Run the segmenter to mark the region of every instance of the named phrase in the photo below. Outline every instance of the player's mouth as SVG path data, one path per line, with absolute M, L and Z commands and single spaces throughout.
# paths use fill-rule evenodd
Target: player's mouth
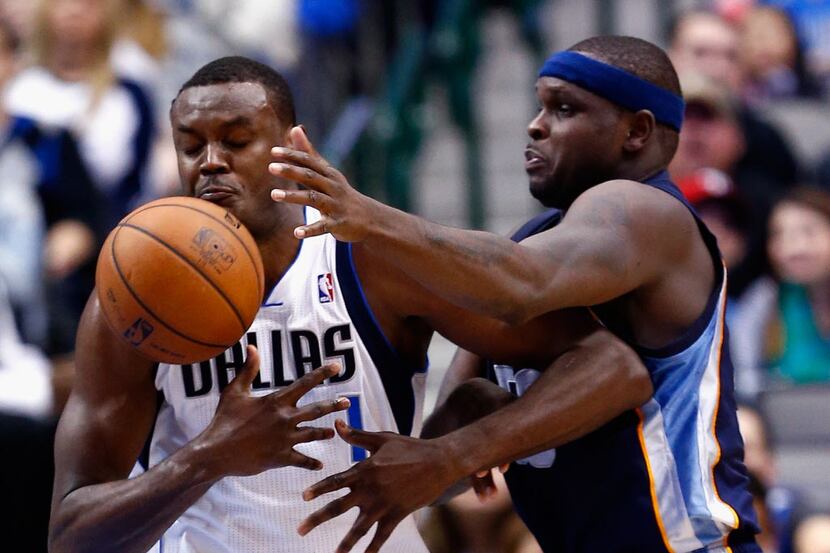
M 197 192 L 196 197 L 207 201 L 221 205 L 224 205 L 231 200 L 236 194 L 234 190 L 226 186 L 208 185 Z
M 546 160 L 539 152 L 529 146 L 525 151 L 525 168 L 526 172 L 530 172 L 542 168 L 546 166 Z

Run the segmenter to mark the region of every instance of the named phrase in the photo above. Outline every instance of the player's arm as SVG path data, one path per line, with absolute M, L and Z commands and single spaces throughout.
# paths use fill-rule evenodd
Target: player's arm
M 480 471 L 566 443 L 591 432 L 620 414 L 645 402 L 653 394 L 650 379 L 633 351 L 603 329 L 587 335 L 561 354 L 524 395 L 471 423 L 434 439 L 416 439 L 389 433 L 370 433 L 350 428 L 341 421 L 336 422 L 337 433 L 347 442 L 371 451 L 370 457 L 346 471 L 325 479 L 306 490 L 303 497 L 307 500 L 348 487 L 349 493 L 333 501 L 307 518 L 298 530 L 303 534 L 358 505 L 361 514 L 336 551 L 346 553 L 377 522 L 377 529 L 366 553 L 376 553 L 400 521 L 419 508 L 434 502 L 456 482 Z M 447 400 L 452 401 L 463 388 L 458 388 Z
M 480 389 L 484 382 L 480 377 L 482 375 L 483 361 L 480 357 L 459 347 L 445 374 L 440 387 L 434 410 L 424 422 L 421 434 L 421 438 L 432 438 L 446 434 L 500 408 L 509 401 L 498 387 L 487 389 L 498 390 L 492 394 L 486 394 Z
M 395 319 L 415 316 L 465 348 L 499 360 L 542 369 L 542 375 L 526 394 L 514 400 L 492 383 L 481 380 L 465 381 L 480 370 L 480 359 L 465 353 L 458 356 L 445 390 L 454 388 L 424 429 L 436 438 L 419 440 L 390 433 L 366 433 L 337 424 L 342 439 L 373 452 L 367 460 L 310 488 L 303 496 L 307 499 L 347 487 L 351 490 L 312 515 L 299 527 L 302 534 L 357 505 L 362 512 L 336 553 L 345 553 L 377 522 L 377 530 L 367 553 L 375 553 L 401 519 L 416 509 L 436 501 L 451 486 L 472 474 L 581 437 L 622 413 L 645 402 L 653 394 L 649 374 L 633 351 L 594 320 L 585 308 L 552 312 L 518 327 L 464 311 L 425 291 L 423 287 L 362 245 L 355 248 L 355 261 L 372 307 L 382 305 L 383 300 L 398 310 Z M 381 319 L 391 307 L 375 310 Z
M 259 368 L 255 348 L 249 348 L 245 367 L 223 391 L 215 417 L 203 433 L 162 462 L 137 478 L 127 479 L 153 424 L 156 411 L 156 394 L 152 364 L 112 335 L 105 323 L 94 293 L 81 320 L 76 347 L 77 381 L 59 424 L 55 446 L 55 481 L 49 539 L 51 551 L 147 551 L 171 523 L 217 481 L 227 475 L 254 474 L 276 466 L 294 465 L 311 469 L 320 468 L 320 463 L 291 449 L 297 443 L 332 437 L 331 429 L 297 427 L 298 422 L 308 421 L 348 405 L 331 402 L 296 408 L 296 400 L 309 389 L 337 371 L 336 365 L 312 372 L 287 389 L 259 398 L 250 397 L 250 384 Z
M 668 212 L 662 196 L 642 185 L 628 181 L 614 181 L 597 186 L 581 195 L 559 226 L 517 244 L 506 238 L 484 232 L 456 229 L 442 226 L 392 208 L 365 196 L 353 189 L 342 175 L 311 149 L 298 128 L 292 131 L 293 143 L 307 151 L 274 148 L 275 163 L 268 168 L 274 174 L 303 184 L 308 190 L 274 190 L 272 196 L 275 200 L 312 205 L 323 213 L 320 221 L 298 229 L 300 236 L 306 237 L 328 232 L 345 241 L 365 241 L 432 291 L 461 306 L 510 322 L 526 321 L 539 314 L 566 307 L 596 305 L 618 297 L 658 278 L 668 266 L 687 255 L 686 239 L 693 230 L 691 221 L 685 218 L 679 228 L 675 212 Z

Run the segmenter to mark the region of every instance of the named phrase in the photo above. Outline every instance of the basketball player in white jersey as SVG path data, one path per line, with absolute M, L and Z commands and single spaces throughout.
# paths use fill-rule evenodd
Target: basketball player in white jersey
M 329 235 L 299 242 L 292 230 L 319 217 L 313 209 L 271 201 L 272 188 L 297 188 L 293 183 L 273 176 L 267 171 L 273 145 L 290 145 L 295 136 L 292 97 L 283 79 L 270 68 L 244 58 L 222 58 L 203 67 L 183 86 L 170 111 L 181 180 L 185 193 L 225 206 L 244 223 L 256 239 L 264 261 L 267 291 L 255 321 L 241 342 L 216 359 L 188 366 L 154 365 L 113 335 L 103 320 L 95 293 L 88 302 L 77 340 L 77 382 L 60 423 L 56 443 L 56 474 L 50 536 L 51 551 L 96 551 L 143 552 L 153 547 L 162 552 L 333 552 L 359 515 L 354 510 L 302 538 L 296 531 L 301 521 L 325 504 L 325 500 L 305 502 L 300 493 L 323 476 L 339 473 L 366 456 L 366 451 L 330 438 L 336 410 L 355 428 L 417 435 L 428 342 L 434 329 L 466 348 L 493 359 L 562 373 L 562 378 L 593 378 L 609 383 L 595 398 L 591 418 L 575 417 L 575 431 L 586 432 L 649 398 L 650 380 L 633 352 L 581 310 L 551 313 L 517 328 L 465 312 L 437 298 L 365 246 L 340 243 Z M 357 548 L 392 553 L 426 553 L 411 517 L 394 528 L 378 528 L 376 535 L 348 544 Z M 544 417 L 545 409 L 536 409 L 535 428 L 505 428 L 501 436 L 494 435 L 494 448 L 509 449 L 514 432 L 523 448 Z M 127 476 L 150 435 L 149 470 L 131 479 Z M 437 458 L 435 479 L 438 483 L 466 478 Z

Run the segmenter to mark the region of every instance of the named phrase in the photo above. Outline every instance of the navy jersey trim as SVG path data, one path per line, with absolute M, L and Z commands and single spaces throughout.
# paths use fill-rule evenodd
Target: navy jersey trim
M 551 229 L 561 222 L 563 215 L 561 211 L 557 209 L 549 209 L 531 219 L 519 228 L 510 238 L 515 242 L 519 242 L 528 237 Z
M 350 318 L 361 337 L 377 369 L 400 433 L 406 435 L 411 435 L 415 411 L 415 397 L 412 385 L 412 378 L 415 373 L 425 372 L 426 368 L 417 366 L 401 357 L 384 334 L 368 303 L 354 265 L 351 244 L 337 241 L 336 246 L 336 263 L 337 277 Z
M 149 470 L 150 465 L 149 462 L 150 450 L 159 414 L 165 401 L 165 397 L 163 391 L 157 388 L 156 395 L 156 407 L 151 427 L 145 442 L 139 455 L 137 461 L 142 468 L 146 471 Z M 154 382 L 158 371 L 159 363 L 154 363 L 152 372 Z

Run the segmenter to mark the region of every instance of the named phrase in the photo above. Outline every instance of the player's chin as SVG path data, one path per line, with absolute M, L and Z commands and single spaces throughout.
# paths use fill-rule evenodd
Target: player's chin
M 532 196 L 546 207 L 553 207 L 562 208 L 564 204 L 563 198 L 560 198 L 553 186 L 548 179 L 538 176 L 529 175 L 529 189 Z

